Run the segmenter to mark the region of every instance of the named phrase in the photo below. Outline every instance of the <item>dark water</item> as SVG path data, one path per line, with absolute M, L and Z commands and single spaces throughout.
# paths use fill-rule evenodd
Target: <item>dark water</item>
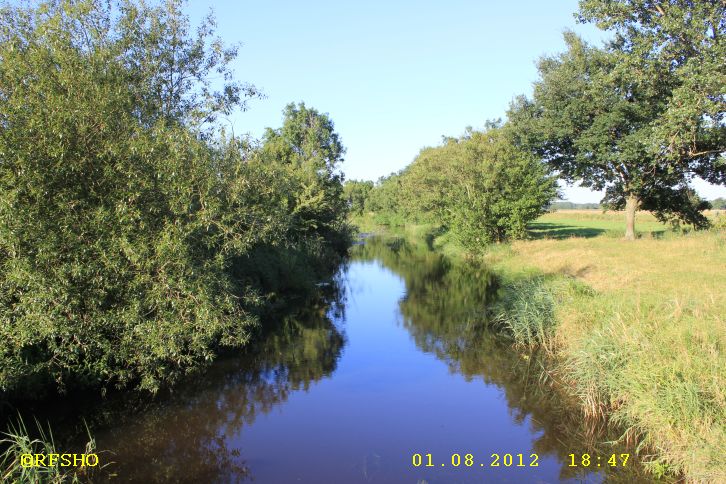
M 421 247 L 369 238 L 367 244 L 356 247 L 352 261 L 339 274 L 337 295 L 329 306 L 311 307 L 304 315 L 283 319 L 255 353 L 219 362 L 212 370 L 183 386 L 174 396 L 106 430 L 95 430 L 99 448 L 114 452 L 101 457 L 118 476 L 115 481 L 159 482 L 364 483 L 572 482 L 636 481 L 638 468 L 610 468 L 604 460 L 615 450 L 594 444 L 599 439 L 564 400 L 539 382 L 541 375 L 535 356 L 519 354 L 485 328 L 483 317 L 495 291 L 492 277 L 484 269 L 465 264 L 455 265 Z M 569 453 L 580 454 L 600 452 L 603 468 L 589 472 L 569 466 Z M 422 466 L 413 467 L 413 454 L 422 454 Z M 460 467 L 452 466 L 452 454 L 461 454 Z M 492 467 L 493 454 L 500 454 L 499 467 Z M 505 466 L 504 454 L 512 454 L 511 466 Z M 537 454 L 537 467 L 530 466 L 532 454 Z M 465 454 L 473 455 L 468 467 Z M 520 453 L 524 467 L 518 467 Z

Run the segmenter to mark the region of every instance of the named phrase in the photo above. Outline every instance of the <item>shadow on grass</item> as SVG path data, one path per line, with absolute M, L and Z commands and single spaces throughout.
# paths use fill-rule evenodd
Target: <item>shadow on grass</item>
M 586 238 L 590 238 L 604 235 L 610 237 L 619 238 L 623 237 L 623 230 L 618 230 L 578 226 L 557 223 L 535 222 L 528 225 L 528 233 L 531 238 L 536 239 L 563 239 L 575 237 Z M 637 232 L 637 238 L 646 238 L 661 239 L 667 236 L 668 232 L 664 229 L 651 231 Z
M 674 232 L 669 232 L 664 229 L 662 230 L 650 231 L 644 234 L 640 234 L 638 235 L 642 237 L 647 235 L 654 239 L 663 239 L 667 237 L 669 235 L 673 233 Z
M 578 237 L 589 238 L 598 236 L 607 232 L 605 229 L 567 225 L 554 223 L 535 222 L 528 225 L 528 234 L 535 239 L 562 239 L 574 237 Z

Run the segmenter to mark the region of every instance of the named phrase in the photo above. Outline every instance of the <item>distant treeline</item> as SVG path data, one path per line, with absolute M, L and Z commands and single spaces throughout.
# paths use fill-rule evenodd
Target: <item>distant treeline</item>
M 556 201 L 549 204 L 549 209 L 554 210 L 565 210 L 588 209 L 603 209 L 604 207 L 598 203 L 576 203 L 565 201 Z M 726 208 L 726 198 L 717 198 L 708 202 L 712 209 L 722 210 Z
M 36 7 L 4 6 L 0 16 L 0 396 L 38 397 L 43 389 L 66 391 L 80 386 L 140 388 L 153 391 L 215 358 L 222 349 L 245 346 L 265 310 L 288 295 L 304 293 L 333 270 L 350 243 L 339 166 L 344 150 L 329 117 L 301 104 L 286 107 L 281 129 L 269 129 L 259 142 L 225 134 L 216 121 L 258 94 L 255 87 L 235 81 L 227 66 L 237 53 L 212 37 L 213 21 L 208 19 L 194 34 L 178 0 L 151 7 L 139 1 L 121 1 L 119 10 L 102 1 L 82 0 L 70 2 L 43 2 Z
M 551 210 L 560 210 L 583 209 L 602 209 L 601 205 L 598 203 L 576 203 L 565 201 L 556 201 L 549 204 L 548 208 Z

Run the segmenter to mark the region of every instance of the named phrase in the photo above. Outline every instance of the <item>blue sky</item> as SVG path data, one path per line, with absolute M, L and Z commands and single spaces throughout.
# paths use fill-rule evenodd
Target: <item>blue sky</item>
M 227 43 L 243 43 L 233 67 L 238 78 L 262 89 L 267 99 L 251 101 L 249 110 L 235 115 L 229 120 L 235 131 L 259 137 L 266 126 L 281 126 L 281 111 L 287 103 L 301 101 L 331 116 L 347 150 L 342 168 L 348 178 L 373 180 L 409 165 L 422 147 L 439 144 L 442 135 L 460 135 L 466 126 L 481 127 L 487 119 L 503 117 L 510 100 L 519 93 L 531 94 L 531 84 L 537 77 L 535 63 L 539 56 L 563 51 L 562 31 L 569 28 L 595 44 L 607 36 L 593 26 L 577 24 L 573 16 L 578 0 L 538 1 L 533 0 L 503 1 L 466 0 L 430 1 L 302 1 L 192 0 L 186 8 L 195 24 L 213 7 L 218 24 L 218 34 Z M 564 188 L 567 199 L 578 202 L 599 201 L 600 196 L 584 189 Z M 699 184 L 696 189 L 707 198 L 726 195 L 726 189 Z

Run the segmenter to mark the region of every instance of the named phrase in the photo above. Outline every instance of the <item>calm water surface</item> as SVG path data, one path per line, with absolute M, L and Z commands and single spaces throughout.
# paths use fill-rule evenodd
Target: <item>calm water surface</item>
M 267 336 L 257 352 L 218 363 L 211 371 L 186 384 L 171 398 L 124 423 L 97 433 L 98 448 L 111 450 L 117 481 L 160 482 L 358 483 L 601 482 L 607 478 L 628 481 L 632 476 L 583 471 L 568 467 L 568 453 L 586 453 L 585 436 L 577 426 L 578 417 L 557 396 L 541 389 L 529 357 L 518 354 L 485 329 L 482 316 L 495 288 L 489 274 L 481 268 L 453 264 L 427 250 L 373 238 L 355 249 L 353 260 L 339 273 L 338 295 L 330 305 L 309 308 L 307 314 L 279 321 L 279 329 Z M 513 467 L 491 467 L 492 454 L 514 454 Z M 451 466 L 454 453 L 474 455 L 474 466 Z M 432 454 L 433 467 L 413 467 L 412 455 Z M 532 453 L 538 456 L 538 467 L 516 467 L 519 453 L 528 465 Z

